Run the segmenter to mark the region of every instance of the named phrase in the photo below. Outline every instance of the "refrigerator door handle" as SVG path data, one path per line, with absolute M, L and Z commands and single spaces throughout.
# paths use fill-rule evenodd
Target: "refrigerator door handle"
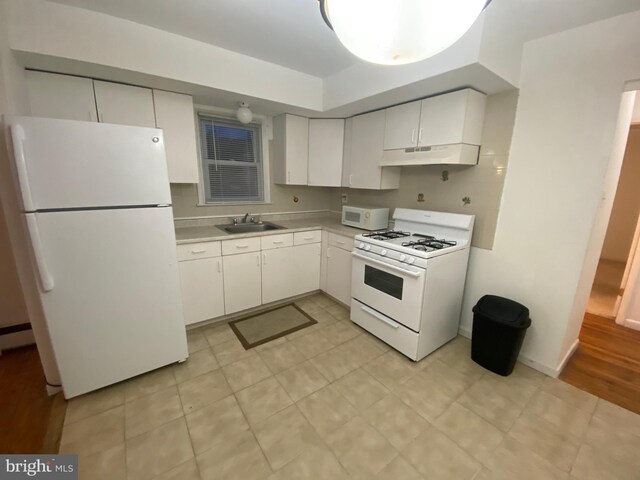
M 31 211 L 35 210 L 33 203 L 31 191 L 28 176 L 28 172 L 24 149 L 25 132 L 21 125 L 11 125 L 10 129 L 16 166 L 23 205 L 25 211 Z
M 54 280 L 47 266 L 46 259 L 45 259 L 37 220 L 35 214 L 27 214 L 26 219 L 34 255 L 41 286 L 44 292 L 50 292 L 54 287 Z

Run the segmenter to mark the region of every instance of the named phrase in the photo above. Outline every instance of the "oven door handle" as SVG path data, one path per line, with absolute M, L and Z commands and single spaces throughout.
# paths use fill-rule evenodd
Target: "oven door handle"
M 387 325 L 395 329 L 398 329 L 399 325 L 392 321 L 386 318 L 381 314 L 374 310 L 366 306 L 361 306 L 361 310 Z
M 355 258 L 378 265 L 382 266 L 387 268 L 398 272 L 404 275 L 410 276 L 414 278 L 418 278 L 421 274 L 420 272 L 415 272 L 398 267 L 375 259 L 361 255 L 355 252 L 352 252 L 352 256 Z

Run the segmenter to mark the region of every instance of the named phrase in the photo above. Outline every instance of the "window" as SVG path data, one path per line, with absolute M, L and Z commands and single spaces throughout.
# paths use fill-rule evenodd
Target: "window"
M 229 203 L 260 202 L 264 201 L 264 182 L 262 154 L 261 126 L 252 124 L 246 125 L 227 119 L 218 118 L 201 113 L 198 114 L 201 152 L 201 164 L 205 203 Z

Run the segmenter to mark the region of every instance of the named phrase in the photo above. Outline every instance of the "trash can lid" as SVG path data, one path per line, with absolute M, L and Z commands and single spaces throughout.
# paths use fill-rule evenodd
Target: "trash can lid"
M 473 308 L 473 312 L 480 314 L 496 322 L 506 325 L 519 328 L 528 328 L 531 323 L 529 316 L 529 309 L 523 305 L 514 301 L 503 297 L 492 295 L 484 295 Z

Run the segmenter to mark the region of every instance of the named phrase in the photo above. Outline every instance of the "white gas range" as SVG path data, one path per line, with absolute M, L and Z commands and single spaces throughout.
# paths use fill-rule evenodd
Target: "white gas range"
M 359 325 L 411 359 L 418 361 L 457 335 L 474 219 L 474 215 L 466 215 L 398 208 L 394 213 L 395 229 L 356 235 L 353 249 L 351 319 Z

